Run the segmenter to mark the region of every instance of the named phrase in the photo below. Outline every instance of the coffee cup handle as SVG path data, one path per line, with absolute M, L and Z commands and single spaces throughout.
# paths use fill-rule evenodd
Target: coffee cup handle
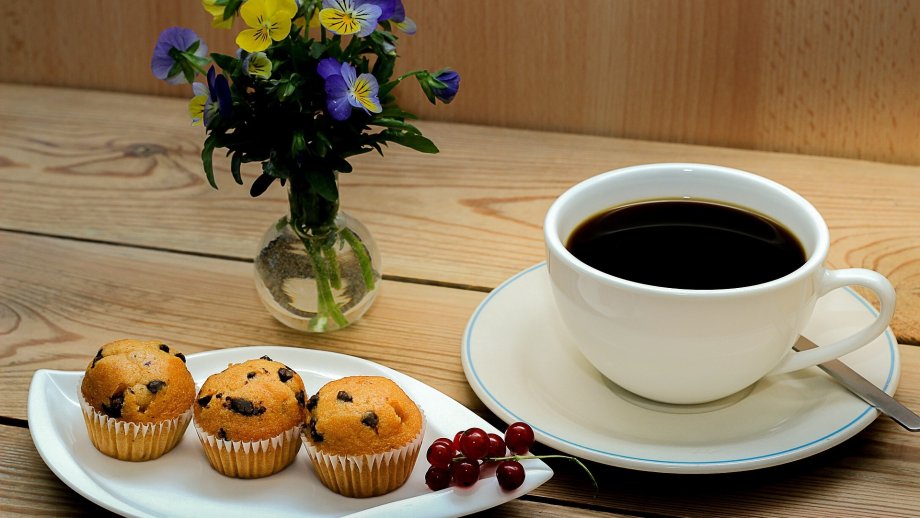
M 852 285 L 861 286 L 872 290 L 879 299 L 880 309 L 878 316 L 871 324 L 852 335 L 836 342 L 801 352 L 790 351 L 770 374 L 779 374 L 799 370 L 838 358 L 868 344 L 885 331 L 894 313 L 896 295 L 893 287 L 885 277 L 874 271 L 858 268 L 825 271 L 817 296 L 822 296 L 833 290 Z

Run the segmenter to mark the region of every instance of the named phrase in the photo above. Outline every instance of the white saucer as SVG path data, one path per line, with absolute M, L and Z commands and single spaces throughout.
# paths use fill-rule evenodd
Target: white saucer
M 524 421 L 532 425 L 540 442 L 564 452 L 601 463 L 639 470 L 676 473 L 715 473 L 748 470 L 777 465 L 810 456 L 843 442 L 870 424 L 879 412 L 844 389 L 816 367 L 760 380 L 746 397 L 725 407 L 706 412 L 676 413 L 632 403 L 607 386 L 609 382 L 579 353 L 556 314 L 545 262 L 516 274 L 490 293 L 472 315 L 464 336 L 461 354 L 465 375 L 480 399 L 505 422 Z M 850 289 L 836 290 L 820 299 L 813 317 L 803 334 L 820 344 L 843 338 L 867 324 L 876 315 L 872 306 Z M 895 340 L 889 329 L 881 337 L 841 360 L 891 395 L 899 380 L 900 362 Z

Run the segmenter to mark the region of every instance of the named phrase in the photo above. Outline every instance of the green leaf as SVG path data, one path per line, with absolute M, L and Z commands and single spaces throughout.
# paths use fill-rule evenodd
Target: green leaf
M 405 133 L 388 132 L 384 133 L 384 138 L 387 140 L 424 153 L 437 153 L 440 151 L 432 141 L 420 135 Z
M 306 143 L 304 133 L 302 130 L 294 130 L 293 132 L 290 151 L 291 156 L 295 157 L 301 154 L 306 148 Z
M 237 61 L 233 56 L 223 54 L 215 53 L 210 53 L 213 60 L 221 69 L 230 73 L 235 69 Z
M 326 50 L 327 46 L 319 42 L 313 42 L 310 46 L 309 52 L 310 56 L 314 59 L 319 59 L 323 54 Z
M 421 135 L 421 131 L 413 125 L 400 120 L 382 117 L 377 116 L 368 124 L 403 130 L 414 135 Z
M 312 141 L 312 147 L 316 156 L 325 157 L 327 153 L 332 147 L 331 143 L 323 132 L 318 131 L 315 135 L 315 139 Z
M 241 153 L 237 152 L 232 155 L 231 164 L 231 170 L 233 177 L 237 184 L 243 185 L 243 181 L 241 175 L 240 168 L 242 161 L 242 157 Z
M 287 216 L 283 216 L 276 222 L 275 226 L 275 230 L 279 232 L 285 227 L 289 224 L 289 222 Z
M 223 13 L 223 19 L 226 20 L 232 18 L 235 14 L 243 2 L 243 0 L 228 0 Z
M 377 116 L 378 117 L 394 118 L 413 119 L 417 119 L 418 117 L 411 113 L 403 110 L 396 106 L 385 107 Z
M 257 197 L 264 193 L 268 188 L 274 181 L 275 177 L 268 175 L 263 173 L 258 177 L 256 179 L 253 183 L 250 190 L 250 197 Z
M 338 191 L 334 173 L 329 170 L 315 170 L 310 172 L 308 178 L 311 186 L 321 197 L 331 202 L 336 202 L 338 199 Z
M 398 80 L 393 80 L 385 83 L 379 87 L 378 94 L 378 99 L 383 100 L 387 97 L 390 91 L 397 85 L 401 82 L 397 79 Z
M 340 172 L 345 173 L 350 173 L 353 169 L 351 165 L 343 158 L 335 155 L 331 155 L 326 157 L 327 162 L 331 165 L 331 170 Z
M 208 182 L 215 189 L 219 189 L 215 181 L 214 177 L 212 159 L 213 161 L 213 152 L 216 145 L 216 140 L 213 136 L 209 136 L 205 141 L 201 156 L 204 169 Z

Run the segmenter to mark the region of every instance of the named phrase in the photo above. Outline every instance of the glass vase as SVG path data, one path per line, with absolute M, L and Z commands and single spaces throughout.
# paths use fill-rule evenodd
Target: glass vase
M 306 332 L 328 332 L 343 328 L 359 320 L 371 305 L 377 294 L 380 284 L 380 253 L 369 231 L 359 220 L 340 210 L 334 216 L 334 225 L 327 225 L 324 232 L 300 232 L 287 215 L 266 230 L 261 241 L 255 260 L 255 282 L 257 291 L 264 305 L 275 318 L 289 327 Z

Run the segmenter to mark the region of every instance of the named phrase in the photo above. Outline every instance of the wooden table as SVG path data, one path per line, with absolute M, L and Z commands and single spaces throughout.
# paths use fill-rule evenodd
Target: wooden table
M 422 128 L 443 150 L 439 155 L 423 155 L 393 145 L 384 159 L 367 155 L 354 160 L 356 173 L 341 176 L 343 207 L 367 223 L 380 245 L 384 259 L 382 293 L 363 321 L 340 332 L 318 336 L 296 333 L 275 322 L 259 302 L 252 281 L 252 258 L 261 232 L 286 210 L 285 192 L 276 184 L 262 199 L 252 199 L 230 179 L 226 161 L 218 163 L 219 192 L 206 185 L 199 158 L 203 130 L 189 126 L 182 100 L 69 90 L 0 85 L 0 394 L 0 514 L 90 514 L 101 510 L 60 482 L 42 462 L 29 437 L 26 402 L 30 378 L 38 368 L 82 370 L 100 344 L 120 337 L 161 338 L 189 353 L 252 344 L 283 344 L 352 354 L 392 367 L 439 389 L 498 426 L 502 425 L 475 396 L 463 375 L 458 354 L 462 331 L 474 309 L 500 281 L 543 259 L 542 218 L 552 199 L 577 181 L 606 170 L 637 163 L 676 161 L 715 163 L 749 170 L 784 183 L 805 195 L 825 215 L 832 232 L 830 267 L 861 266 L 882 271 L 897 287 L 899 304 L 892 327 L 901 345 L 902 375 L 897 397 L 920 410 L 920 253 L 920 167 L 448 124 L 422 123 Z M 590 464 L 601 485 L 596 497 L 581 473 L 566 464 L 553 464 L 555 478 L 531 494 L 493 510 L 498 515 L 742 515 L 905 515 L 920 513 L 920 439 L 882 417 L 857 436 L 819 455 L 774 468 L 724 475 L 661 475 Z M 257 173 L 249 169 L 244 178 L 248 186 Z

